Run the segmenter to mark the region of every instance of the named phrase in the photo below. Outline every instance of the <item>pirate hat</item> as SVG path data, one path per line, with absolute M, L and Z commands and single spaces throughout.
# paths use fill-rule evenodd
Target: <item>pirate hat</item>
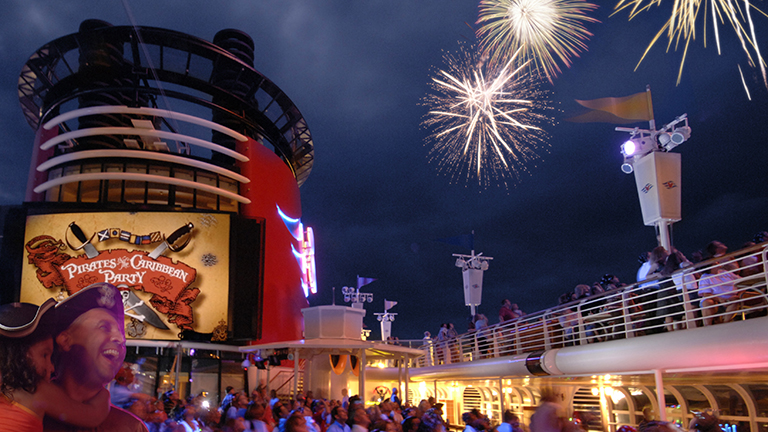
M 39 306 L 28 303 L 11 303 L 0 306 L 0 336 L 19 338 L 27 336 L 34 332 L 40 325 L 46 315 L 46 322 L 50 320 L 51 314 L 45 314 L 56 305 L 56 299 L 50 298 Z
M 107 310 L 115 319 L 121 329 L 124 329 L 124 309 L 121 295 L 118 289 L 111 284 L 102 282 L 93 284 L 73 294 L 64 300 L 58 303 L 55 308 L 55 316 L 58 333 L 64 331 L 81 315 L 93 309 L 100 308 Z

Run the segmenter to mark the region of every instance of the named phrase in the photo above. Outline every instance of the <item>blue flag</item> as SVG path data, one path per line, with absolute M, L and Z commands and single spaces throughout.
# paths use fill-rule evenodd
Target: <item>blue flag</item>
M 371 283 L 377 280 L 378 279 L 372 278 L 360 277 L 358 274 L 357 279 L 357 289 L 361 288 L 363 286 Z
M 460 246 L 464 247 L 470 250 L 474 250 L 474 234 L 464 234 L 466 235 L 461 235 L 454 237 L 438 239 L 434 240 L 441 242 L 453 245 Z

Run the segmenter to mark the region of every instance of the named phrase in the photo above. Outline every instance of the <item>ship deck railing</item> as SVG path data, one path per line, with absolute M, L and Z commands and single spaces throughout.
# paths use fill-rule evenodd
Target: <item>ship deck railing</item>
M 707 260 L 676 271 L 667 277 L 655 276 L 640 282 L 561 305 L 444 340 L 429 339 L 396 341 L 400 344 L 423 350 L 425 354 L 414 360 L 413 367 L 424 367 L 505 356 L 533 353 L 570 346 L 592 344 L 613 340 L 640 337 L 671 331 L 680 331 L 768 315 L 768 277 L 765 264 L 768 259 L 768 243 L 762 243 L 718 258 Z M 708 290 L 725 292 L 716 297 L 717 305 L 713 307 L 703 307 L 702 300 L 708 297 Z

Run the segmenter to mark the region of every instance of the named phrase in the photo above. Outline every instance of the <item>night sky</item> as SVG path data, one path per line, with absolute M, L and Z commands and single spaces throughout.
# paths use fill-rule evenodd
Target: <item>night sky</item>
M 709 16 L 705 47 L 701 22 L 690 48 L 680 86 L 675 85 L 681 53 L 661 40 L 635 72 L 636 65 L 647 45 L 668 15 L 670 0 L 629 22 L 625 12 L 610 16 L 614 2 L 605 1 L 593 15 L 602 22 L 586 25 L 593 35 L 581 57 L 544 89 L 550 90 L 556 125 L 548 127 L 550 150 L 516 186 L 482 188 L 473 183 L 450 184 L 427 160 L 426 131 L 419 126 L 426 111 L 420 104 L 435 66 L 442 66 L 442 51 L 456 51 L 459 41 L 472 41 L 478 6 L 475 2 L 443 1 L 173 1 L 128 0 L 137 25 L 168 28 L 209 40 L 222 28 L 236 28 L 249 33 L 256 42 L 256 68 L 278 85 L 295 103 L 306 119 L 315 143 L 315 166 L 302 189 L 303 222 L 315 230 L 319 294 L 310 297 L 311 305 L 330 304 L 334 286 L 337 303 L 342 303 L 341 287 L 355 285 L 357 275 L 378 279 L 363 290 L 375 294 L 366 322 L 376 338 L 379 332 L 373 312 L 382 312 L 384 299 L 398 301 L 392 333 L 402 339 L 419 338 L 426 329 L 436 334 L 441 322 L 453 322 L 464 332 L 470 309 L 463 304 L 461 273 L 450 254 L 470 251 L 434 240 L 475 232 L 475 250 L 494 258 L 485 274 L 483 302 L 479 309 L 495 324 L 501 299 L 510 298 L 528 313 L 554 306 L 559 295 L 580 283 L 591 284 L 611 272 L 625 282 L 633 282 L 640 254 L 655 247 L 654 229 L 643 225 L 633 176 L 622 173 L 619 146 L 629 135 L 614 131 L 614 124 L 570 124 L 563 119 L 580 111 L 574 100 L 631 95 L 651 86 L 657 126 L 687 112 L 692 130 L 691 139 L 673 151 L 682 153 L 683 220 L 674 225 L 674 245 L 688 256 L 716 238 L 734 250 L 768 227 L 768 145 L 768 94 L 757 69 L 751 68 L 731 27 L 720 26 L 722 54 L 717 54 Z M 30 55 L 48 41 L 77 31 L 80 21 L 95 17 L 119 26 L 131 24 L 122 1 L 15 1 L 4 2 L 0 30 L 0 206 L 22 203 L 34 134 L 22 117 L 16 90 L 19 71 Z M 753 12 L 758 41 L 768 42 L 768 18 Z M 744 70 L 752 101 L 742 86 L 737 64 Z

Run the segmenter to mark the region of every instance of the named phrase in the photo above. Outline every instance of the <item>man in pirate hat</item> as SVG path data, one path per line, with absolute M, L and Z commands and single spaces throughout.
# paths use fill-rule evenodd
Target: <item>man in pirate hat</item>
M 56 383 L 71 397 L 76 400 L 88 400 L 113 379 L 123 363 L 126 352 L 124 330 L 124 315 L 122 298 L 119 292 L 113 285 L 106 283 L 97 283 L 82 289 L 56 305 L 55 313 L 58 329 L 55 333 L 56 351 L 55 357 Z M 146 426 L 138 418 L 123 410 L 112 405 L 107 419 L 98 427 L 91 429 L 78 428 L 46 417 L 44 424 L 44 431 L 147 432 Z

